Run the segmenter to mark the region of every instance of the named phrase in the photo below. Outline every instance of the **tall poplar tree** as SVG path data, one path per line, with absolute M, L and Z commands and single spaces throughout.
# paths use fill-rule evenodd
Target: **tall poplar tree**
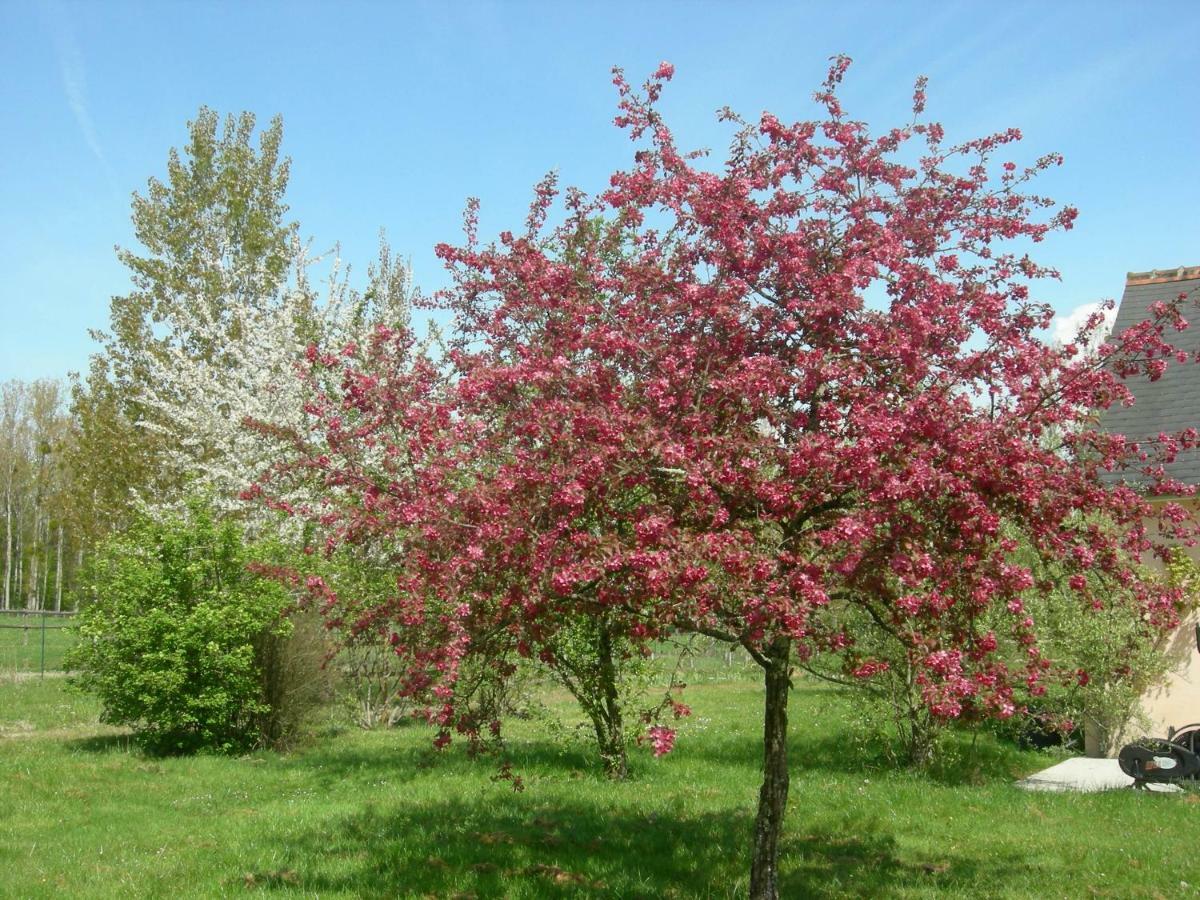
M 129 270 L 133 291 L 110 300 L 110 331 L 92 333 L 102 346 L 86 375 L 75 377 L 72 404 L 75 433 L 73 460 L 78 476 L 77 516 L 89 520 L 85 532 L 92 540 L 123 524 L 138 495 L 151 502 L 178 487 L 160 459 L 170 440 L 155 420 L 156 410 L 143 401 L 153 381 L 154 362 L 174 353 L 220 365 L 225 337 L 236 338 L 240 320 L 229 312 L 232 306 L 262 308 L 277 294 L 297 251 L 297 224 L 286 219 L 288 208 L 284 202 L 290 161 L 279 153 L 284 129 L 278 116 L 255 136 L 256 117 L 247 111 L 221 121 L 215 111 L 203 106 L 188 127 L 188 139 L 182 148 L 169 151 L 166 179 L 150 178 L 145 192 L 133 195 L 132 218 L 140 249 L 118 249 L 119 257 Z M 197 319 L 210 325 L 200 332 L 189 326 Z

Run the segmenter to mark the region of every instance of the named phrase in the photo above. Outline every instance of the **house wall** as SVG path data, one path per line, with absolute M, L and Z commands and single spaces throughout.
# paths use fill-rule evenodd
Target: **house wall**
M 1195 630 L 1200 621 L 1200 606 L 1185 617 L 1178 628 L 1164 642 L 1163 649 L 1172 663 L 1171 670 L 1163 683 L 1147 691 L 1141 701 L 1141 711 L 1146 721 L 1144 727 L 1130 722 L 1121 733 L 1108 743 L 1107 754 L 1115 756 L 1126 741 L 1145 735 L 1165 738 L 1170 728 L 1179 728 L 1187 724 L 1200 722 L 1200 657 Z M 1095 728 L 1088 728 L 1086 747 L 1089 756 L 1104 756 L 1104 742 Z M 1189 558 L 1200 564 L 1200 546 L 1182 548 Z M 1191 506 L 1194 513 L 1200 514 L 1196 501 L 1183 501 Z M 1146 525 L 1152 529 L 1156 527 L 1151 520 Z M 1161 568 L 1156 561 L 1153 567 Z M 1200 604 L 1200 597 L 1194 599 Z
M 1150 735 L 1165 737 L 1172 726 L 1177 729 L 1186 724 L 1200 722 L 1200 657 L 1196 645 L 1195 627 L 1200 621 L 1200 617 L 1193 613 L 1181 628 L 1172 636 L 1168 652 L 1182 660 L 1162 686 L 1151 690 L 1143 697 L 1142 708 L 1150 723 Z
M 1175 664 L 1164 684 L 1147 692 L 1142 699 L 1142 710 L 1148 719 L 1152 736 L 1165 737 L 1170 727 L 1178 728 L 1186 724 L 1200 722 L 1200 653 L 1197 648 L 1195 628 L 1200 622 L 1200 611 L 1193 611 L 1170 637 L 1164 650 Z M 1200 563 L 1200 547 L 1186 548 L 1189 557 Z
M 1102 412 L 1100 423 L 1103 430 L 1153 442 L 1161 432 L 1173 433 L 1200 423 L 1200 365 L 1173 365 L 1156 381 L 1141 379 L 1128 383 L 1137 400 L 1133 405 L 1118 404 Z M 1168 640 L 1165 649 L 1174 662 L 1174 669 L 1164 684 L 1147 692 L 1140 705 L 1149 721 L 1150 735 L 1165 737 L 1169 728 L 1200 721 L 1200 656 L 1195 645 L 1196 613 Z M 1153 303 L 1173 300 L 1183 294 L 1200 295 L 1200 267 L 1183 267 L 1129 273 L 1113 329 L 1113 336 L 1151 317 Z M 1200 451 L 1186 450 L 1165 467 L 1167 475 L 1187 484 L 1200 485 Z M 1200 354 L 1200 329 L 1169 333 L 1165 338 L 1179 349 L 1193 356 Z M 1108 474 L 1111 483 L 1129 479 L 1134 486 L 1147 483 L 1135 473 L 1125 470 Z M 1200 548 L 1184 548 L 1192 559 L 1200 562 Z M 1185 500 L 1196 512 L 1198 500 Z M 1110 751 L 1120 750 L 1120 740 Z
M 1182 619 L 1179 627 L 1163 640 L 1163 651 L 1171 662 L 1170 672 L 1161 684 L 1147 691 L 1141 699 L 1140 710 L 1144 722 L 1130 721 L 1113 731 L 1093 721 L 1085 721 L 1085 754 L 1093 757 L 1116 756 L 1123 744 L 1142 736 L 1166 737 L 1169 729 L 1200 722 L 1200 651 L 1197 647 L 1196 625 L 1200 623 L 1200 597 L 1194 597 L 1198 607 Z M 1200 546 L 1182 548 L 1189 558 L 1200 565 Z M 1200 500 L 1182 500 L 1196 515 L 1200 518 Z M 1152 568 L 1162 572 L 1161 564 L 1156 560 L 1150 563 Z M 1153 519 L 1145 523 L 1153 531 L 1157 526 Z

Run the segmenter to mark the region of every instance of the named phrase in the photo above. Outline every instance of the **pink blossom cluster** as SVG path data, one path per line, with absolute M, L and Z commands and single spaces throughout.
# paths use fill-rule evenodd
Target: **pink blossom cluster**
M 1076 212 L 1030 191 L 1030 181 L 1062 160 L 1053 154 L 1024 169 L 996 159 L 1021 138 L 1016 129 L 947 147 L 942 127 L 921 119 L 876 134 L 844 112 L 837 90 L 849 62 L 839 57 L 818 97 L 823 116 L 790 124 L 769 113 L 753 124 L 726 112 L 736 134 L 723 167 L 678 148 L 655 103 L 674 69 L 665 62 L 639 91 L 617 71 L 618 123 L 638 148 L 599 196 L 539 183 L 524 232 L 485 246 L 478 238 L 478 203 L 467 206 L 464 244 L 436 247 L 454 282 L 430 301 L 455 321 L 443 360 L 431 360 L 401 328 L 333 353 L 311 349 L 301 372 L 312 388 L 308 431 L 295 437 L 298 459 L 275 467 L 251 493 L 320 525 L 329 545 L 385 547 L 395 574 L 395 593 L 365 608 L 352 597 L 323 598 L 323 608 L 360 629 L 391 629 L 407 671 L 404 691 L 427 704 L 440 740 L 489 734 L 488 686 L 508 677 L 514 656 L 554 660 L 555 639 L 572 621 L 600 616 L 636 644 L 683 631 L 740 645 L 765 666 L 773 653 L 843 652 L 852 678 L 880 678 L 888 664 L 863 657 L 841 613 L 853 607 L 905 645 L 930 710 L 939 717 L 1010 715 L 1053 674 L 1022 601 L 1056 570 L 1086 602 L 1094 579 L 1116 586 L 1160 628 L 1175 624 L 1180 593 L 1144 575 L 1138 561 L 1195 535 L 1195 523 L 1182 504 L 1154 504 L 1154 494 L 1189 493 L 1164 475 L 1164 462 L 1199 443 L 1194 429 L 1143 447 L 1095 428 L 1095 411 L 1131 401 L 1130 378 L 1157 378 L 1180 358 L 1170 334 L 1187 326 L 1178 297 L 1091 355 L 1080 350 L 1102 322 L 1093 316 L 1073 345 L 1051 347 L 1040 337 L 1052 314 L 1036 286 L 1057 273 L 1026 253 L 1050 233 L 1071 228 Z M 297 480 L 317 485 L 323 502 L 302 510 L 272 499 Z M 1149 495 L 1107 481 L 1114 470 L 1149 479 Z M 657 725 L 649 731 L 656 756 L 671 750 L 675 732 Z M 566 214 L 552 227 L 550 209 L 561 200 Z M 919 114 L 925 102 L 923 82 L 913 98 Z
M 677 732 L 669 728 L 662 726 L 652 726 L 647 732 L 652 746 L 653 756 L 659 757 L 669 753 L 673 748 Z

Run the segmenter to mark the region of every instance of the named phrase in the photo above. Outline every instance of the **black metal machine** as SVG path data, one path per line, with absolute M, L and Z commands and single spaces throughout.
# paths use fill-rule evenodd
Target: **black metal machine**
M 1134 789 L 1145 789 L 1149 783 L 1169 783 L 1187 780 L 1200 779 L 1200 721 L 1177 728 L 1170 727 L 1166 738 L 1144 738 L 1124 746 L 1117 757 L 1122 772 L 1134 779 Z M 1195 630 L 1197 647 L 1200 651 L 1200 623 Z

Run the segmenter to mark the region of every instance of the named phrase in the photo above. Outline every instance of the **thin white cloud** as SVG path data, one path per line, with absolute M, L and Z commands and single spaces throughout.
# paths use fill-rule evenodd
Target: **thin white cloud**
M 72 112 L 88 146 L 99 161 L 107 167 L 107 160 L 96 133 L 87 103 L 86 76 L 81 55 L 74 46 L 67 45 L 58 47 L 60 71 L 69 107 Z
M 1178 56 L 1182 32 L 1174 35 L 1156 32 L 1133 36 L 1124 44 L 1062 66 L 1053 72 L 1053 85 L 1038 83 L 1007 94 L 995 94 L 990 102 L 980 107 L 971 126 L 960 131 L 966 137 L 1003 127 L 1016 126 L 1025 131 L 1052 126 L 1059 130 L 1069 127 L 1070 123 L 1086 119 L 1093 107 L 1115 104 L 1132 89 L 1172 63 Z
M 1065 313 L 1056 315 L 1050 326 L 1050 335 L 1053 342 L 1060 346 L 1074 341 L 1080 329 L 1089 317 L 1101 309 L 1101 304 L 1097 302 L 1082 304 Z M 1116 316 L 1116 308 L 1105 310 L 1105 322 L 1103 327 L 1093 335 L 1085 349 L 1090 350 L 1099 346 L 1111 330 Z
M 118 196 L 115 177 L 98 136 L 89 108 L 86 72 L 83 56 L 74 38 L 69 20 L 61 4 L 52 0 L 48 1 L 42 7 L 54 47 L 66 101 L 88 147 L 101 166 L 114 196 Z

